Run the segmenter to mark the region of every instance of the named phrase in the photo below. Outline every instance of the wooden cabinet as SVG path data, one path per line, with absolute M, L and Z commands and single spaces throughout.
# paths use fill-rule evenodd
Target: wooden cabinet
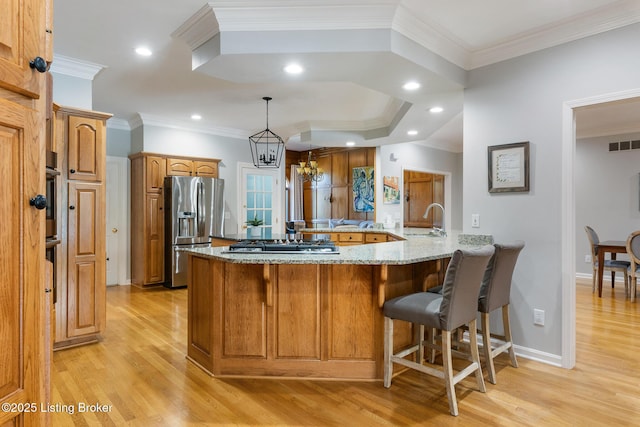
M 218 178 L 218 160 L 193 160 L 185 158 L 166 158 L 166 176 L 197 176 Z
M 106 190 L 105 179 L 106 157 L 106 122 L 112 115 L 104 113 L 54 105 L 54 131 L 63 180 L 62 188 L 66 190 L 59 196 L 61 231 L 61 240 L 58 266 L 61 267 L 57 278 L 56 295 L 56 331 L 54 350 L 96 341 L 105 327 L 106 311 Z
M 218 177 L 218 159 L 198 159 L 183 157 L 141 152 L 130 156 L 131 164 L 131 274 L 133 284 L 141 287 L 158 285 L 165 282 L 165 246 L 164 225 L 165 221 L 163 184 L 165 176 L 185 176 Z
M 345 150 L 327 149 L 314 151 L 318 164 L 325 172 L 323 179 L 317 182 L 306 182 L 303 193 L 304 219 L 310 227 L 313 219 L 349 219 L 372 220 L 374 216 L 374 212 L 367 213 L 355 212 L 353 208 L 352 183 L 352 171 L 354 167 L 374 166 L 375 162 L 375 148 Z
M 49 378 L 50 366 L 47 362 L 51 345 L 46 319 L 51 285 L 45 281 L 45 211 L 30 205 L 30 200 L 39 194 L 45 195 L 46 76 L 30 68 L 29 61 L 38 56 L 47 58 L 45 42 L 45 6 L 50 6 L 47 1 L 27 0 L 7 0 L 0 3 L 0 168 L 3 184 L 0 193 L 0 240 L 4 246 L 0 260 L 0 390 L 0 404 L 22 405 L 26 408 L 35 403 L 51 401 Z M 50 426 L 50 414 L 40 411 L 0 411 L 0 426 Z

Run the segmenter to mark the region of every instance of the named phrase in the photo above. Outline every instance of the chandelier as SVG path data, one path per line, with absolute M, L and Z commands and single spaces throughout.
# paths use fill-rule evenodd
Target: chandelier
M 279 168 L 285 144 L 281 138 L 270 130 L 268 124 L 268 102 L 273 99 L 270 96 L 261 98 L 266 101 L 266 125 L 266 129 L 255 134 L 249 137 L 250 147 L 254 166 L 258 168 Z
M 307 161 L 300 161 L 297 169 L 297 173 L 302 177 L 304 182 L 311 181 L 317 182 L 322 180 L 324 172 L 323 169 L 318 167 L 317 161 L 312 160 L 312 154 L 309 150 Z

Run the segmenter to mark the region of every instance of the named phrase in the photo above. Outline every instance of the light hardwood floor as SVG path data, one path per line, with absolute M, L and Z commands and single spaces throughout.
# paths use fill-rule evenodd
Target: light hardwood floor
M 450 416 L 444 385 L 437 379 L 411 370 L 396 376 L 390 389 L 385 389 L 381 382 L 353 382 L 267 379 L 214 379 L 186 360 L 186 290 L 142 290 L 126 286 L 108 288 L 107 326 L 102 341 L 96 344 L 55 352 L 52 369 L 53 405 L 72 405 L 77 410 L 79 403 L 112 405 L 109 412 L 53 413 L 53 426 L 131 425 L 136 426 L 238 425 L 352 426 L 392 425 L 483 426 L 563 426 L 640 425 L 640 331 L 640 302 L 632 303 L 624 299 L 624 286 L 606 287 L 601 300 L 591 293 L 590 280 L 577 285 L 577 367 L 567 370 L 519 358 L 520 368 L 512 368 L 505 353 L 496 359 L 498 385 L 487 384 L 487 394 L 476 391 L 473 376 L 456 386 L 460 412 L 458 417 Z

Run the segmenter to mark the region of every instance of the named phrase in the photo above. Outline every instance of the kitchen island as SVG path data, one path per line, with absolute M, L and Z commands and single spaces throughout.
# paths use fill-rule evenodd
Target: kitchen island
M 188 359 L 214 376 L 243 376 L 377 380 L 383 378 L 383 317 L 381 308 L 385 300 L 438 285 L 442 279 L 445 263 L 457 248 L 478 246 L 483 240 L 461 240 L 455 233 L 445 238 L 428 236 L 414 231 L 394 234 L 406 240 L 355 246 L 340 247 L 340 253 L 297 254 L 229 253 L 228 247 L 189 249 L 188 286 Z M 400 347 L 411 343 L 412 332 L 409 324 L 397 325 L 394 342 Z

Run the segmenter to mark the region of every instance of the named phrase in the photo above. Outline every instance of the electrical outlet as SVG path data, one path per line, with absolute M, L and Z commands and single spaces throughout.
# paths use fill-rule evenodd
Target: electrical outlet
M 471 227 L 475 228 L 479 228 L 480 226 L 480 221 L 479 214 L 472 214 L 471 217 Z
M 585 255 L 585 263 L 592 263 L 592 256 L 590 255 Z
M 544 310 L 538 309 L 534 309 L 534 323 L 535 325 L 544 326 L 545 318 L 545 314 Z

